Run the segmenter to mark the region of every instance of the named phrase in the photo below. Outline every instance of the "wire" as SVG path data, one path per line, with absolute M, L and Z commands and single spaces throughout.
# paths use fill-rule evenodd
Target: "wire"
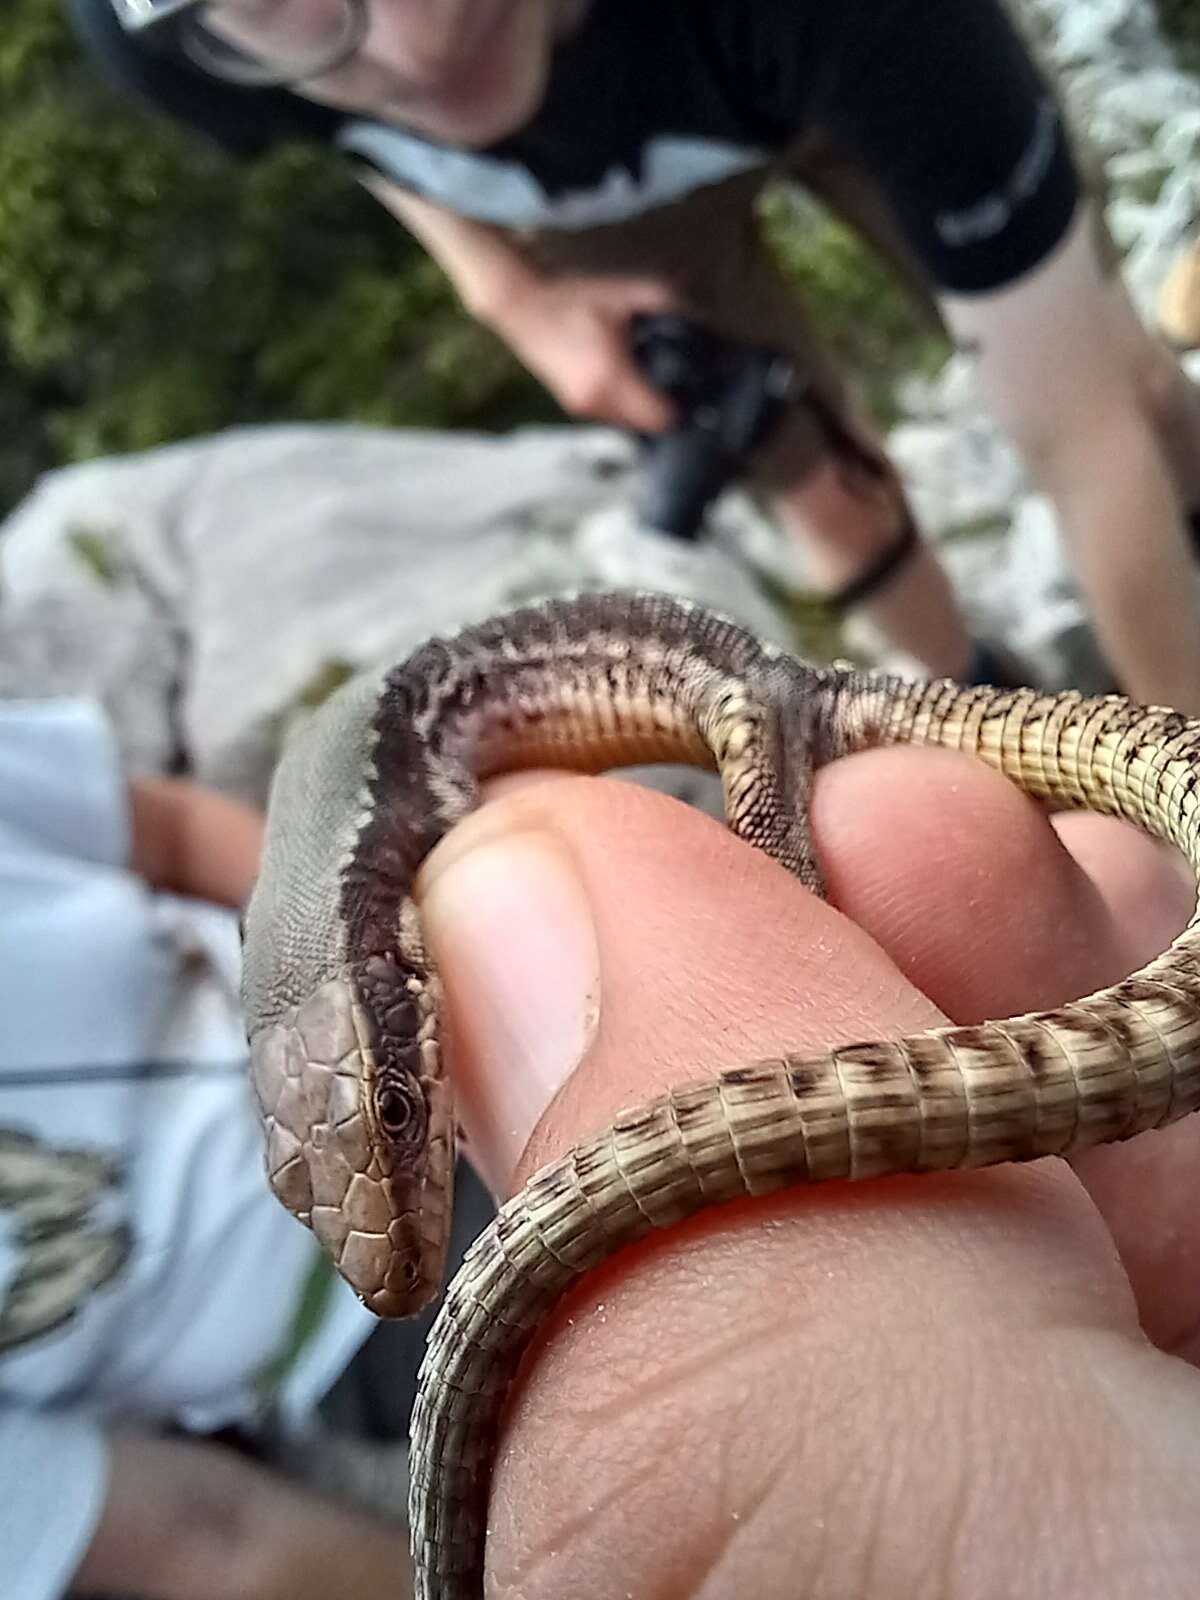
M 217 1078 L 248 1075 L 248 1056 L 235 1059 L 208 1061 L 147 1060 L 107 1065 L 93 1064 L 0 1067 L 0 1091 L 23 1088 L 36 1088 L 96 1082 L 134 1082 L 192 1078 Z

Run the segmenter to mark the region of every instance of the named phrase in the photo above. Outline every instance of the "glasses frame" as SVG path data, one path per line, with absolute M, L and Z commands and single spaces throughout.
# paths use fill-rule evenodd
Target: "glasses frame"
M 369 29 L 369 0 L 342 0 L 342 26 L 338 39 L 324 52 L 310 59 L 275 63 L 261 62 L 242 54 L 235 45 L 226 46 L 205 29 L 198 13 L 212 0 L 110 0 L 119 23 L 132 37 L 148 40 L 164 36 L 177 43 L 192 64 L 219 80 L 246 88 L 285 87 L 335 71 L 356 55 Z

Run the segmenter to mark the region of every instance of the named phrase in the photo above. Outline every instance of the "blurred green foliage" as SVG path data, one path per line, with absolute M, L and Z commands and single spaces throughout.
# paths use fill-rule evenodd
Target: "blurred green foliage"
M 44 465 L 103 452 L 139 448 L 232 424 L 293 418 L 330 418 L 437 426 L 498 425 L 552 410 L 544 395 L 491 336 L 464 317 L 445 280 L 416 244 L 348 176 L 343 163 L 323 152 L 289 147 L 246 167 L 117 97 L 80 55 L 54 0 L 11 0 L 0 40 L 0 506 L 13 498 Z
M 1162 30 L 1171 42 L 1181 65 L 1189 71 L 1200 73 L 1200 9 L 1195 0 L 1153 0 Z
M 440 272 L 395 222 L 350 179 L 341 161 L 325 152 L 290 147 L 243 166 L 115 95 L 77 49 L 55 0 L 8 0 L 0 45 L 0 512 L 47 466 L 99 453 L 136 449 L 234 424 L 292 419 L 350 419 L 382 424 L 498 428 L 558 414 L 551 401 L 493 337 L 466 318 Z M 788 206 L 768 205 L 770 231 L 842 355 L 871 377 L 867 392 L 883 405 L 890 376 L 937 352 L 893 286 L 845 233 L 823 220 L 800 227 Z

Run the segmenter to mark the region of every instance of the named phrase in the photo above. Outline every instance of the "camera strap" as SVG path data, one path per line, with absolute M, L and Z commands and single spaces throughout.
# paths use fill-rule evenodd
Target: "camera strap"
M 839 616 L 856 607 L 883 588 L 916 550 L 919 543 L 919 534 L 911 516 L 906 513 L 904 526 L 898 538 L 876 560 L 854 579 L 840 589 L 826 596 L 825 603 Z
M 921 538 L 902 493 L 898 502 L 903 514 L 903 525 L 896 539 L 859 575 L 841 588 L 826 596 L 825 603 L 839 617 L 881 591 L 917 550 Z M 840 463 L 846 464 L 876 484 L 885 483 L 892 475 L 884 457 L 863 445 L 837 412 L 811 383 L 798 389 L 794 404 L 807 407 L 825 434 L 831 456 Z

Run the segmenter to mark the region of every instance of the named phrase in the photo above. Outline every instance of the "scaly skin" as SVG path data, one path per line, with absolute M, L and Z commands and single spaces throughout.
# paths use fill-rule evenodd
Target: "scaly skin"
M 327 703 L 284 757 L 273 789 L 263 873 L 247 916 L 247 1018 L 272 1182 L 281 1199 L 317 1232 L 360 1295 L 382 1315 L 408 1315 L 437 1293 L 443 1266 L 455 1132 L 437 1037 L 439 998 L 409 891 L 427 852 L 475 804 L 481 779 L 515 768 L 550 764 L 588 771 L 647 760 L 697 761 L 721 772 L 729 827 L 820 891 L 806 814 L 814 767 L 854 751 L 900 742 L 972 752 L 1037 797 L 1120 816 L 1177 845 L 1200 867 L 1200 723 L 1119 699 L 918 683 L 841 668 L 814 668 L 759 643 L 723 618 L 662 596 L 596 595 L 534 607 L 426 645 L 393 672 L 354 682 Z M 745 1064 L 624 1113 L 613 1127 L 534 1176 L 474 1246 L 447 1295 L 429 1341 L 413 1423 L 411 1518 L 419 1596 L 461 1600 L 481 1594 L 490 1463 L 505 1392 L 534 1329 L 577 1278 L 632 1241 L 716 1203 L 793 1184 L 1029 1160 L 1126 1137 L 1184 1116 L 1200 1103 L 1200 935 L 1195 918 L 1164 955 L 1116 987 L 1047 1013 Z

